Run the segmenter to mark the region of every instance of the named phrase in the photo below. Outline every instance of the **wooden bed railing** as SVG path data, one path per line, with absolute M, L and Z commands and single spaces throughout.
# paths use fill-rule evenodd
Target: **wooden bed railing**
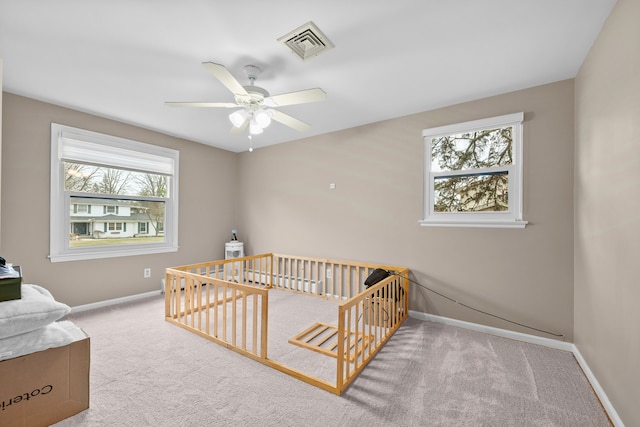
M 239 279 L 246 278 L 242 267 L 249 266 L 268 275 L 271 269 L 271 256 L 265 255 L 232 260 L 216 261 L 183 266 L 166 269 L 165 286 L 165 316 L 166 320 L 192 331 L 249 357 L 261 359 L 267 357 L 268 291 L 265 287 L 249 285 L 243 280 L 238 284 Z
M 403 267 L 276 254 L 260 255 L 167 268 L 165 280 L 165 314 L 166 320 L 209 339 L 237 352 L 321 388 L 339 395 L 343 392 L 388 340 L 408 316 L 408 269 Z M 269 289 L 273 288 L 339 301 L 336 325 L 313 325 L 290 342 L 336 358 L 336 382 L 331 383 L 269 359 L 267 350 L 268 332 Z M 382 268 L 392 273 L 389 277 L 366 289 L 364 281 L 375 268 Z M 322 344 L 313 341 L 319 334 L 326 334 Z

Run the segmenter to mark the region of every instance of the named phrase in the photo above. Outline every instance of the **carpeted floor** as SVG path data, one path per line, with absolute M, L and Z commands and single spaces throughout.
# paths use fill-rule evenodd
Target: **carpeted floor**
M 410 426 L 610 426 L 609 421 L 596 396 L 571 353 L 432 322 L 409 318 L 342 396 L 335 396 L 249 359 L 164 321 L 164 299 L 160 296 L 135 302 L 76 314 L 68 317 L 91 336 L 91 400 L 89 409 L 55 426 Z M 277 310 L 284 317 L 285 310 L 270 307 L 270 314 Z M 295 310 L 309 311 L 299 306 Z M 293 316 L 287 322 L 296 323 Z

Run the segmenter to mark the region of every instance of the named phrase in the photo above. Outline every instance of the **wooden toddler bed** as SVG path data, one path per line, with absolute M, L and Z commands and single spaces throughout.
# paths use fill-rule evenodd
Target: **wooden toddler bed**
M 237 352 L 315 386 L 339 395 L 344 391 L 400 326 L 408 315 L 408 269 L 403 267 L 273 254 L 260 255 L 167 268 L 165 282 L 165 314 L 166 320 Z M 335 320 L 295 326 L 299 332 L 289 339 L 288 343 L 335 359 L 335 381 L 323 379 L 270 358 L 268 353 L 269 295 L 273 289 L 336 302 Z M 368 287 L 363 283 L 377 267 L 390 272 L 389 276 Z

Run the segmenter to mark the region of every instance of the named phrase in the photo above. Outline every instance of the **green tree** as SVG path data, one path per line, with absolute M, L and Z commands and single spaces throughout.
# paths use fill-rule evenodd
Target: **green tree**
M 434 211 L 439 212 L 466 212 L 487 210 L 492 211 L 503 211 L 508 209 L 508 175 L 504 170 L 492 171 L 496 166 L 505 166 L 513 163 L 512 142 L 512 127 L 476 131 L 462 134 L 450 135 L 432 138 L 431 153 L 431 171 L 460 171 L 460 173 L 447 176 L 437 176 L 434 183 L 435 196 Z

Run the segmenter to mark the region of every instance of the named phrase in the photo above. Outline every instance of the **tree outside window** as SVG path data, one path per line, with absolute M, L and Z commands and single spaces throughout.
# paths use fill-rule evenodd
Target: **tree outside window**
M 478 226 L 523 227 L 526 223 L 522 218 L 521 210 L 522 196 L 521 186 L 522 178 L 522 167 L 521 154 L 523 113 L 429 129 L 423 131 L 426 155 L 425 194 L 425 218 L 421 221 L 421 225 L 462 226 Z

